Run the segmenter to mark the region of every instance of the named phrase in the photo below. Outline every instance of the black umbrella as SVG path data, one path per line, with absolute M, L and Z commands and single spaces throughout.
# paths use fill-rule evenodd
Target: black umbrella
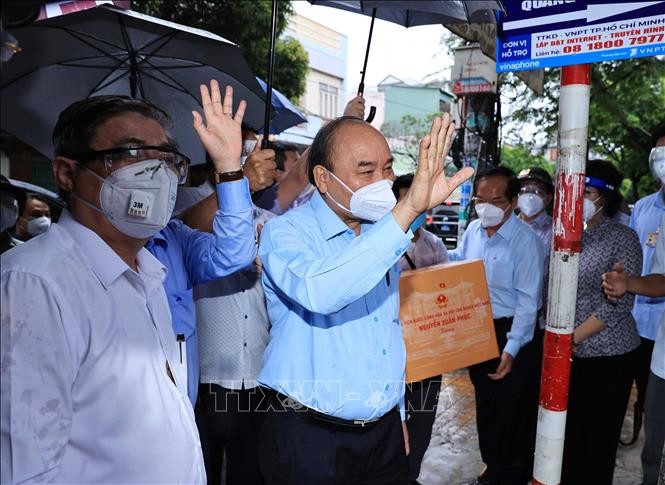
M 357 94 L 361 96 L 364 92 L 364 82 L 375 19 L 377 18 L 406 27 L 426 25 L 477 22 L 495 22 L 494 11 L 505 11 L 502 4 L 501 0 L 356 0 L 308 0 L 311 4 L 337 8 L 365 15 L 371 16 L 371 21 L 365 57 Z M 366 122 L 371 122 L 376 112 L 376 108 L 372 106 Z
M 108 5 L 90 9 L 41 21 L 11 31 L 21 47 L 21 51 L 4 64 L 1 71 L 1 124 L 3 129 L 50 157 L 52 153 L 51 133 L 60 111 L 73 102 L 91 96 L 104 94 L 125 95 L 146 99 L 169 113 L 173 121 L 172 134 L 184 152 L 197 164 L 205 160 L 204 150 L 193 128 L 191 110 L 200 110 L 199 85 L 215 77 L 222 86 L 233 85 L 236 104 L 242 99 L 248 101 L 244 121 L 255 130 L 262 126 L 265 94 L 236 44 L 214 34 Z
M 271 23 L 271 33 L 268 57 L 268 73 L 265 91 L 266 95 L 265 99 L 268 100 L 268 99 L 272 100 L 272 93 L 275 49 L 276 31 L 277 26 L 278 6 L 277 0 L 272 0 Z M 264 122 L 263 133 L 266 134 L 263 138 L 262 143 L 262 148 L 269 148 L 269 139 L 268 137 L 271 131 L 270 128 L 270 107 L 269 103 L 266 103 L 264 117 Z

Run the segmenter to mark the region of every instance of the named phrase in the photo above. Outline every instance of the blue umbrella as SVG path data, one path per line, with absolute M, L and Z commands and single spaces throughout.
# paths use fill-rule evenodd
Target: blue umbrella
M 274 114 L 270 122 L 270 134 L 277 134 L 282 132 L 291 127 L 307 122 L 307 118 L 297 109 L 285 95 L 272 88 L 271 97 L 271 102 Z M 267 91 L 267 86 L 265 82 L 258 77 L 256 78 L 263 91 Z M 263 128 L 260 132 L 264 130 Z

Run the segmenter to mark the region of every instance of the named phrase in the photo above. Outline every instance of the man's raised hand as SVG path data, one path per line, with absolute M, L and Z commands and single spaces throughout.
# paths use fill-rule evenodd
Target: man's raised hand
M 452 145 L 455 129 L 448 113 L 441 117 L 436 117 L 432 123 L 431 130 L 420 142 L 418 163 L 413 182 L 407 194 L 393 211 L 394 216 L 402 228 L 406 229 L 416 217 L 427 210 L 437 206 L 447 199 L 457 187 L 472 176 L 474 171 L 471 167 L 465 167 L 449 178 L 445 178 L 444 169 L 445 159 Z
M 233 89 L 230 85 L 226 87 L 224 99 L 222 100 L 218 82 L 213 79 L 210 83 L 210 88 L 203 83 L 200 87 L 201 99 L 205 121 L 198 112 L 193 111 L 193 125 L 205 149 L 212 160 L 217 172 L 228 172 L 240 170 L 240 157 L 242 149 L 242 141 L 241 126 L 247 103 L 242 99 L 234 116 L 233 113 Z

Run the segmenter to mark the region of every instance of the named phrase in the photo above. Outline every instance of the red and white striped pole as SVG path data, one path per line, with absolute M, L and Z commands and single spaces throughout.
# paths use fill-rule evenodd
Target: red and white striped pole
M 562 68 L 559 104 L 559 135 L 553 229 L 553 243 L 551 252 L 547 319 L 544 345 L 533 480 L 532 484 L 555 485 L 560 483 L 564 443 L 572 351 L 572 334 L 574 329 L 579 261 L 581 246 L 585 167 L 587 151 L 587 137 L 590 91 L 590 65 L 575 65 Z

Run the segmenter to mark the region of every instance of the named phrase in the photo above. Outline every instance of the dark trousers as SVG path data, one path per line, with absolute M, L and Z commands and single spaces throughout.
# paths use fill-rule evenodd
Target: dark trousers
M 635 364 L 638 352 L 635 350 L 626 354 L 615 356 L 584 358 L 574 357 L 572 361 L 561 484 L 566 485 L 584 484 L 607 485 L 612 484 L 617 447 L 623 421 L 624 412 L 629 399 Z
M 221 483 L 223 458 L 226 453 L 226 485 L 259 485 L 263 483 L 258 465 L 258 452 L 260 429 L 264 414 L 265 398 L 260 387 L 240 390 L 230 390 L 214 384 L 200 384 L 196 409 L 196 420 L 200 436 L 208 484 L 216 485 Z
M 410 452 L 408 457 L 409 471 L 409 478 L 416 481 L 419 475 L 423 458 L 429 444 L 435 419 L 441 385 L 441 375 L 424 380 L 411 383 L 406 385 L 405 401 L 407 408 L 407 426 L 409 438 Z
M 636 352 L 634 371 L 634 379 L 637 389 L 637 399 L 635 403 L 635 410 L 640 412 L 644 411 L 645 398 L 649 379 L 651 359 L 655 341 L 641 337 L 641 343 Z
M 270 406 L 262 426 L 259 454 L 261 472 L 267 484 L 310 485 L 348 485 L 352 484 L 375 485 L 408 484 L 406 457 L 400 416 L 397 410 L 389 412 L 382 420 L 373 427 L 361 430 L 332 429 L 327 426 L 320 425 L 307 418 L 307 412 Z
M 658 479 L 659 471 L 663 457 L 665 438 L 665 380 L 651 372 L 647 389 L 645 403 L 645 441 L 643 450 L 641 455 L 643 472 L 643 480 L 642 485 L 657 485 Z
M 521 349 L 513 363 L 512 371 L 501 380 L 491 380 L 487 374 L 495 372 L 499 364 L 499 359 L 493 359 L 470 367 L 469 371 L 471 380 L 475 390 L 476 404 L 476 417 L 480 451 L 483 460 L 487 467 L 484 477 L 493 485 L 522 485 L 530 479 L 531 420 L 525 419 L 534 403 L 530 396 L 532 389 L 530 381 L 533 377 L 531 344 Z M 506 343 L 506 335 L 512 323 L 512 319 L 494 320 L 498 346 L 501 352 Z

